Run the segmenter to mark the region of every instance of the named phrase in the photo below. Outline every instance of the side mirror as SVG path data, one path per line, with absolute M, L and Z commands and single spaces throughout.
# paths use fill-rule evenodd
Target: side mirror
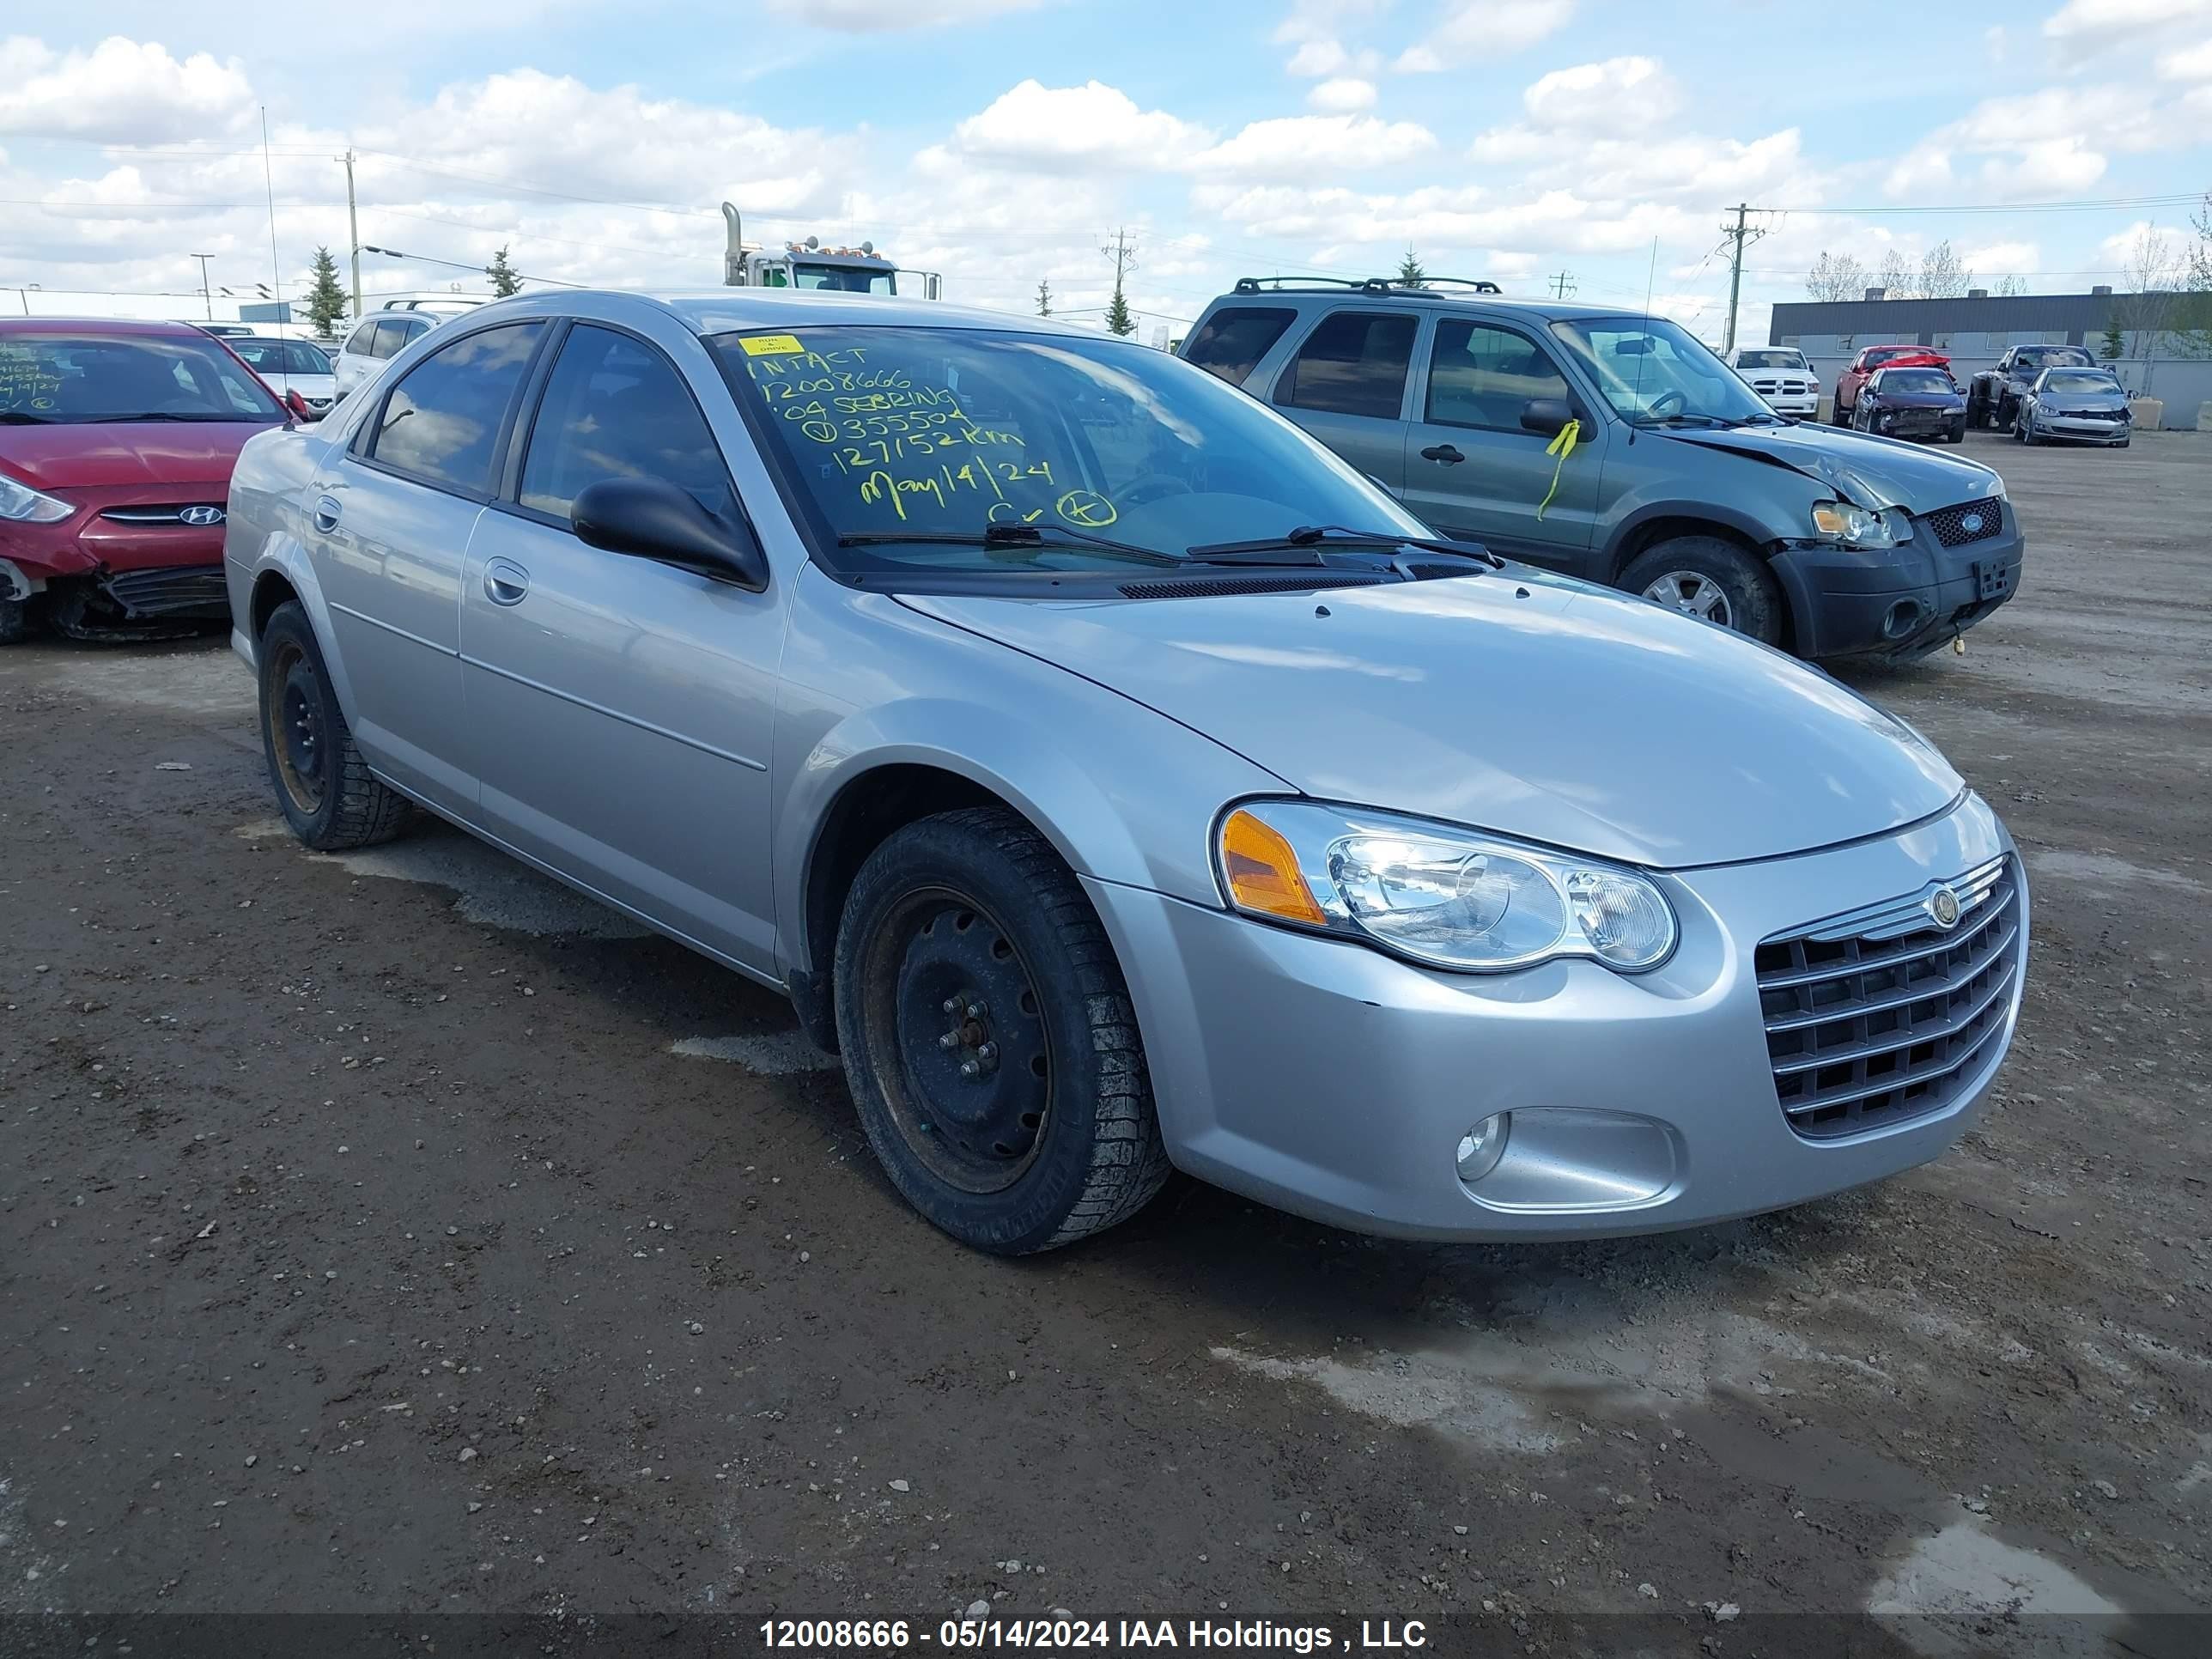
M 710 514 L 687 490 L 659 479 L 615 478 L 587 485 L 573 501 L 570 516 L 573 531 L 584 544 L 610 552 L 658 561 L 760 592 L 768 586 L 769 571 L 765 555 L 748 528 Z
M 1521 411 L 1519 423 L 1522 429 L 1547 436 L 1557 435 L 1570 422 L 1577 418 L 1571 405 L 1562 398 L 1534 398 L 1527 402 Z
M 301 422 L 313 422 L 320 419 L 320 414 L 312 409 L 296 389 L 288 391 L 283 399 L 284 405 L 294 419 Z

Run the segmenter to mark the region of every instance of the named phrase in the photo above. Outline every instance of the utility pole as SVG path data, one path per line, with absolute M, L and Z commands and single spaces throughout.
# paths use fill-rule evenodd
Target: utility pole
M 1133 323 L 1127 314 L 1124 287 L 1125 275 L 1137 266 L 1136 251 L 1129 244 L 1126 228 L 1117 228 L 1113 242 L 1101 246 L 1101 252 L 1114 260 L 1115 271 L 1113 301 L 1108 313 L 1108 325 L 1110 331 L 1125 334 L 1133 329 Z
M 1052 314 L 1051 296 L 1048 280 L 1040 280 L 1037 289 L 1037 308 L 1039 315 L 1048 317 Z
M 1747 204 L 1740 204 L 1735 210 L 1735 223 L 1723 225 L 1724 239 L 1732 243 L 1729 300 L 1725 327 L 1723 356 L 1734 350 L 1736 338 L 1741 284 L 1745 248 L 1767 233 L 1764 230 L 1747 228 Z
M 1577 285 L 1571 273 L 1564 270 L 1550 279 L 1556 299 L 1565 300 L 1577 291 Z
M 359 239 L 354 169 L 355 154 L 349 149 L 341 159 L 346 169 L 349 234 L 351 244 L 351 284 L 354 317 L 357 321 L 362 313 L 360 258 L 362 248 Z
M 206 319 L 212 321 L 211 295 L 209 281 L 209 262 L 213 255 L 206 253 L 193 253 L 189 256 L 201 262 L 203 276 L 202 289 Z

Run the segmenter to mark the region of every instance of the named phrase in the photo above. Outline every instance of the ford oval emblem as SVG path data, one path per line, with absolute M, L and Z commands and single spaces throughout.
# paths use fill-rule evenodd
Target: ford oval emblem
M 1929 898 L 1927 906 L 1929 915 L 1938 927 L 1947 930 L 1955 927 L 1960 916 L 1960 903 L 1956 893 L 1948 886 L 1938 888 Z
M 1984 520 L 1980 514 L 1970 513 L 1963 517 L 1961 522 L 1963 529 L 1969 533 L 1978 533 L 1984 528 Z
M 179 517 L 182 523 L 190 526 L 205 527 L 224 523 L 226 514 L 222 507 L 202 505 L 188 507 L 179 511 Z

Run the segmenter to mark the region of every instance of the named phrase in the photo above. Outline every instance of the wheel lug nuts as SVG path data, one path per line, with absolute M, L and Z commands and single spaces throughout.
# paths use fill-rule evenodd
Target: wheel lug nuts
M 940 1048 L 947 1049 L 957 1048 L 960 1042 L 959 1033 L 952 1031 L 949 1031 L 940 1036 L 939 1041 Z
M 977 1059 L 983 1063 L 994 1062 L 998 1056 L 998 1051 L 994 1043 L 987 1042 L 981 1046 L 977 1052 Z
M 972 1019 L 981 1019 L 987 1014 L 988 1009 L 985 1004 L 979 1000 L 968 1003 L 966 1009 L 967 1017 Z
M 958 1011 L 962 1005 L 962 1000 L 957 996 L 952 996 L 945 1000 L 941 1005 L 942 1012 L 951 1013 Z
M 961 1073 L 964 1077 L 973 1079 L 980 1074 L 981 1067 L 976 1060 L 971 1059 L 963 1062 L 960 1067 Z

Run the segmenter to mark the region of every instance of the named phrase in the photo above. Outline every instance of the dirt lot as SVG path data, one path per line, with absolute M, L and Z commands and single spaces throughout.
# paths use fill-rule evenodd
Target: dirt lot
M 2149 1616 L 2212 1607 L 2212 1261 L 2207 1258 L 2207 969 L 2212 878 L 2212 443 L 2180 435 L 2095 454 L 1973 446 L 2007 475 L 2032 539 L 2023 593 L 1954 655 L 1853 682 L 1927 731 L 2009 820 L 2036 882 L 2037 943 L 2019 1042 L 1982 1126 L 1938 1164 L 1875 1189 L 1779 1216 L 1654 1240 L 1530 1249 L 1381 1244 L 1286 1218 L 1185 1182 L 1133 1225 L 1079 1250 L 1013 1265 L 962 1253 L 907 1212 L 868 1160 L 838 1073 L 820 1068 L 778 1000 L 444 830 L 343 860 L 308 855 L 281 832 L 266 793 L 245 673 L 219 645 L 118 651 L 39 644 L 0 658 L 0 1648 L 76 1650 L 164 1612 L 406 1613 L 380 1651 L 458 1627 L 427 1614 L 561 1612 L 568 1621 L 720 1613 L 939 1620 L 982 1600 L 1001 1616 L 1254 1619 L 1425 1621 L 1432 1644 L 1810 1652 L 1800 1613 L 1966 1614 L 1860 1627 L 1861 1651 L 2056 1651 L 2052 1612 L 2125 1613 L 2133 1651 L 2205 1652 L 2205 1632 Z

